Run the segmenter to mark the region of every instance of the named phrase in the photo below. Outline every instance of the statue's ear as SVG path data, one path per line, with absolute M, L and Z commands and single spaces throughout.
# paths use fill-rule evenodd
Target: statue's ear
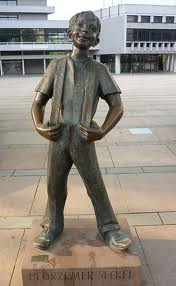
M 70 39 L 72 36 L 72 32 L 70 28 L 67 32 L 67 33 Z
M 94 47 L 99 44 L 100 40 L 99 38 L 96 38 L 95 43 L 94 41 L 93 47 Z

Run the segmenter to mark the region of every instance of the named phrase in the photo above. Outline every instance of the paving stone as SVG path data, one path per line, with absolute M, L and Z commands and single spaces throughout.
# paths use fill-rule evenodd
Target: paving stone
M 149 141 L 154 141 L 158 142 L 159 141 L 157 137 L 153 134 L 132 134 L 129 129 L 123 129 L 115 130 L 115 129 L 110 132 L 110 133 L 106 135 L 106 139 L 109 145 L 110 144 L 126 142 L 132 142 Z
M 141 245 L 140 241 L 136 232 L 136 228 L 131 226 L 130 228 L 133 239 L 133 241 L 137 249 L 138 254 L 140 258 L 140 260 L 142 264 L 142 275 L 143 277 L 142 286 L 154 286 L 153 279 L 150 271 L 148 267 L 146 259 Z
M 175 240 L 176 234 L 176 226 L 166 226 L 154 226 L 138 227 L 136 228 L 148 263 L 153 277 L 155 286 L 175 286 L 176 284 L 175 260 L 176 254 Z
M 163 212 L 159 213 L 160 216 L 164 224 L 176 224 L 176 212 Z
M 24 178 L 16 177 L 1 177 L 0 180 L 0 216 L 18 216 L 28 215 L 32 204 L 34 195 L 36 190 L 39 179 L 39 177 L 22 177 Z
M 143 172 L 146 173 L 163 173 L 172 172 L 176 172 L 176 166 L 158 166 L 160 167 L 156 166 L 152 166 L 154 167 L 142 167 Z
M 167 145 L 170 150 L 176 155 L 176 144 L 169 144 Z
M 12 175 L 14 172 L 14 170 L 0 170 L 0 177 L 12 176 Z
M 43 144 L 45 143 L 44 138 L 43 138 L 36 133 L 38 132 L 1 132 L 0 143 L 0 145 L 25 144 Z
M 13 270 L 18 252 L 22 238 L 24 231 L 25 230 L 0 230 L 0 269 L 1 273 L 0 278 L 0 285 L 4 286 L 8 286 L 10 281 L 10 280 Z
M 23 176 L 46 176 L 47 174 L 47 170 L 43 169 L 37 169 L 39 170 L 32 169 L 28 169 L 30 170 L 15 170 L 14 174 L 13 175 L 14 177 Z
M 22 276 L 21 271 L 24 258 L 26 245 L 26 241 L 22 241 L 19 252 L 17 260 L 15 264 L 15 266 L 13 274 L 10 285 L 8 286 L 23 286 Z
M 163 116 L 165 117 L 161 116 L 162 117 L 157 116 L 159 117 L 145 117 L 144 120 L 144 124 L 145 126 L 149 126 L 150 127 L 154 125 L 155 126 L 160 126 L 175 125 L 176 120 L 176 116 Z M 160 139 L 162 135 L 160 133 Z
M 166 146 L 156 145 L 147 145 L 143 146 L 139 145 L 137 146 L 109 146 L 109 148 L 115 167 L 134 166 L 151 166 L 170 165 L 176 165 L 176 157 Z
M 85 214 L 94 214 L 93 206 L 87 194 L 86 190 L 82 181 L 79 176 L 73 175 L 75 176 L 69 176 L 68 185 L 68 195 L 65 208 L 65 214 L 67 215 L 80 214 L 78 215 Z M 118 181 L 116 175 L 104 175 L 103 177 L 109 196 L 112 205 L 115 212 L 128 212 L 128 211 L 122 190 L 121 189 Z M 46 184 L 46 178 L 42 177 L 40 182 L 36 196 L 34 202 L 31 213 L 31 215 L 43 215 L 45 208 L 47 199 Z M 79 203 L 81 197 L 81 203 Z
M 31 228 L 32 222 L 33 220 L 37 219 L 41 219 L 41 216 L 23 216 L 25 217 L 20 216 L 20 217 L 15 216 L 11 217 L 13 216 L 9 217 L 0 217 L 0 229 L 18 229 Z
M 26 149 L 28 148 L 22 149 L 24 148 L 18 149 L 0 149 L 0 169 L 33 169 L 31 168 L 38 169 L 43 168 L 44 163 L 46 158 L 46 150 L 48 150 L 44 147 L 42 148 L 36 148 Z
M 166 127 L 164 129 L 162 124 L 162 128 L 155 128 L 154 133 L 160 141 L 165 140 L 176 140 L 176 127 Z M 176 116 L 176 113 L 175 114 Z
M 111 168 L 106 168 L 107 172 L 107 174 L 127 174 L 125 173 L 129 174 L 132 173 L 130 174 L 135 173 L 141 173 L 143 172 L 142 168 L 138 167 L 119 167 L 113 168 L 109 167 Z
M 135 226 L 140 225 L 158 225 L 162 224 L 162 222 L 158 214 L 156 213 L 141 213 L 137 214 L 120 214 L 116 216 L 119 217 L 125 217 L 128 221 L 129 225 Z
M 128 207 L 131 212 L 151 212 L 170 211 L 174 211 L 175 209 L 176 191 L 175 193 L 176 179 L 175 173 L 156 173 L 154 174 L 146 173 L 144 174 L 126 174 L 118 175 L 122 188 L 125 194 Z

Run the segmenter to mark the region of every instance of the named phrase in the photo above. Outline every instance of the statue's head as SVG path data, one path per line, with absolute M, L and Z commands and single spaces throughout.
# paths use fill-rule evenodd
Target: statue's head
M 71 18 L 69 22 L 69 27 L 68 34 L 72 41 L 75 46 L 80 49 L 88 49 L 92 46 L 96 46 L 99 42 L 99 36 L 101 28 L 101 26 L 99 18 L 91 11 L 85 11 L 78 13 Z

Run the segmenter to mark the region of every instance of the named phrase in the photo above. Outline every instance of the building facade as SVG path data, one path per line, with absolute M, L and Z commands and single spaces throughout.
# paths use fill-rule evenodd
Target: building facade
M 152 5 L 134 5 L 123 4 L 95 11 L 95 14 L 100 18 L 102 26 L 99 45 L 90 50 L 90 55 L 99 61 L 107 65 L 111 71 L 118 74 L 121 72 L 156 72 L 161 71 L 176 72 L 176 6 L 168 6 L 164 5 L 160 6 Z M 48 20 L 48 15 L 55 12 L 54 7 L 47 6 L 47 0 L 0 0 L 0 75 L 12 75 L 39 74 L 44 72 L 49 62 L 52 58 L 61 57 L 71 51 L 72 45 L 67 35 L 68 25 L 68 21 L 56 20 L 58 21 Z

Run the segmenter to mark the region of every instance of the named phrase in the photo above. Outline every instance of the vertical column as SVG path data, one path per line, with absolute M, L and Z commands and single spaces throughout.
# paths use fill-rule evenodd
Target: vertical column
M 138 15 L 138 23 L 141 23 L 141 15 Z
M 170 55 L 167 55 L 166 67 L 166 71 L 169 71 L 170 69 Z
M 44 73 L 46 70 L 46 59 L 44 57 Z
M 170 68 L 170 72 L 173 72 L 174 70 L 174 54 L 171 55 Z
M 2 76 L 3 75 L 3 71 L 2 60 L 0 60 L 0 75 Z
M 153 43 L 151 41 L 150 46 L 150 50 L 152 53 L 153 47 Z
M 24 63 L 24 59 L 22 59 L 22 74 L 25 75 L 25 68 Z
M 163 41 L 162 46 L 162 50 L 164 53 L 165 49 L 165 43 Z
M 115 56 L 115 74 L 120 74 L 120 56 L 121 55 L 117 54 Z
M 150 18 L 150 22 L 153 23 L 154 22 L 154 18 L 153 14 Z
M 166 23 L 166 16 L 163 16 L 162 19 L 162 23 Z
M 159 43 L 157 41 L 156 46 L 156 50 L 158 53 L 159 49 Z
M 174 59 L 174 65 L 173 72 L 176 72 L 176 54 L 173 55 Z
M 97 62 L 101 62 L 101 56 L 100 55 L 96 55 L 96 60 Z
M 131 46 L 131 50 L 133 53 L 134 49 L 134 42 L 132 42 Z

